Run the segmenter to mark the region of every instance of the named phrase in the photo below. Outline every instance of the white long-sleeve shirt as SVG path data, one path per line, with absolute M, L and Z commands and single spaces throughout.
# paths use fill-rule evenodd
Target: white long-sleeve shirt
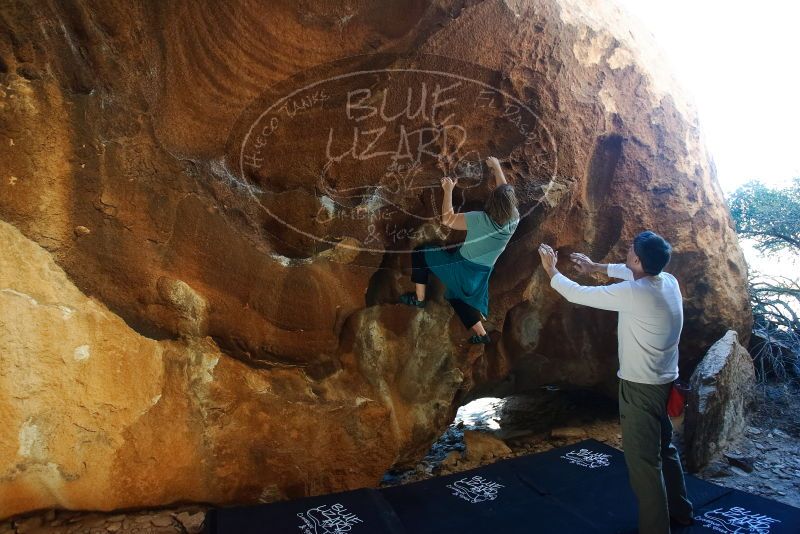
M 551 286 L 570 302 L 619 313 L 618 332 L 619 377 L 628 381 L 647 384 L 666 384 L 678 378 L 678 344 L 683 323 L 683 313 L 682 298 L 678 282 L 671 274 L 663 272 L 656 276 L 646 276 L 634 281 L 632 271 L 623 264 L 608 264 L 608 277 L 626 280 L 619 283 L 603 286 L 581 286 L 560 273 L 552 277 Z

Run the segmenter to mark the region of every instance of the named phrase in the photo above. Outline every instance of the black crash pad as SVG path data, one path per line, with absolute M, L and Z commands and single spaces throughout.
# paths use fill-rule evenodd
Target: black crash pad
M 222 508 L 209 511 L 205 521 L 205 533 L 246 534 L 281 534 L 285 533 L 300 534 L 380 533 L 393 534 L 406 534 L 392 508 L 386 502 L 378 490 L 361 489 L 351 491 L 320 496 L 253 506 Z
M 695 507 L 695 518 L 693 526 L 674 531 L 681 534 L 711 534 L 716 533 L 735 534 L 800 534 L 800 509 L 771 500 L 736 490 L 733 490 L 720 498 L 700 507 Z
M 537 454 L 513 458 L 464 472 L 380 490 L 365 489 L 311 498 L 246 507 L 226 508 L 209 511 L 205 531 L 209 534 L 271 533 L 282 534 L 367 534 L 594 533 L 635 533 L 637 520 L 636 501 L 628 482 L 623 453 L 595 440 L 586 441 Z M 673 531 L 683 534 L 718 532 L 744 534 L 800 533 L 800 509 L 723 487 L 686 475 L 687 492 L 694 506 L 696 517 L 694 525 Z
M 493 533 L 528 533 L 600 532 L 589 523 L 554 500 L 542 495 L 522 480 L 514 470 L 499 462 L 486 467 L 382 490 L 387 501 L 394 509 L 408 533 L 427 534 L 480 532 Z

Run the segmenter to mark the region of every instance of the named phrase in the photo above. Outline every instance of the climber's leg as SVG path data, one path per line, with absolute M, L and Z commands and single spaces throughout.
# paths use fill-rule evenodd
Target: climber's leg
M 426 292 L 426 285 L 424 284 L 416 283 L 415 286 L 415 293 L 418 301 L 421 302 L 425 300 Z
M 485 336 L 488 334 L 483 326 L 481 321 L 476 322 L 471 328 L 476 334 L 481 336 Z
M 425 300 L 426 287 L 430 271 L 425 260 L 424 250 L 420 245 L 411 252 L 412 272 L 411 279 L 415 284 L 415 294 L 417 301 L 421 302 Z
M 482 317 L 476 309 L 459 299 L 448 299 L 448 301 L 451 305 L 459 318 L 466 329 L 472 329 L 479 333 L 473 326 L 480 325 L 481 330 L 483 328 L 480 322 Z M 483 332 L 485 335 L 485 330 Z
M 420 308 L 424 308 L 426 304 L 425 299 L 426 286 L 428 281 L 430 270 L 425 260 L 424 250 L 421 246 L 414 249 L 411 254 L 412 268 L 411 280 L 415 283 L 415 292 L 404 293 L 400 298 L 400 302 L 412 306 Z
M 447 299 L 451 305 L 466 329 L 474 332 L 474 335 L 469 338 L 470 343 L 489 343 L 490 339 L 482 323 L 482 317 L 479 311 L 468 304 L 461 300 L 457 299 Z

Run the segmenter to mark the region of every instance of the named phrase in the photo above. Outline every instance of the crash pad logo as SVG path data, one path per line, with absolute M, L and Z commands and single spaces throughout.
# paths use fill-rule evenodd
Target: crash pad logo
M 560 457 L 566 460 L 570 463 L 579 466 L 593 469 L 594 468 L 606 467 L 610 466 L 610 461 L 611 455 L 603 453 L 589 451 L 588 449 L 582 449 L 575 451 L 571 451 Z
M 298 527 L 302 534 L 342 534 L 351 532 L 354 526 L 364 522 L 354 514 L 349 512 L 343 505 L 337 503 L 330 506 L 324 505 L 310 509 L 305 512 L 297 514 L 303 523 Z
M 471 503 L 476 503 L 494 500 L 497 498 L 499 489 L 505 486 L 498 483 L 487 480 L 479 476 L 474 476 L 470 478 L 464 478 L 446 486 L 448 488 L 452 490 L 454 495 Z
M 563 185 L 555 184 L 557 167 L 556 146 L 553 135 L 533 109 L 533 99 L 521 99 L 498 86 L 503 86 L 501 73 L 470 63 L 434 55 L 407 57 L 380 54 L 350 58 L 312 68 L 270 88 L 241 114 L 229 137 L 225 160 L 215 171 L 232 191 L 251 200 L 238 211 L 254 213 L 262 229 L 295 248 L 295 254 L 307 257 L 331 247 L 374 252 L 408 252 L 423 235 L 425 222 L 440 221 L 442 210 L 441 176 L 458 178 L 452 201 L 457 212 L 481 209 L 495 178 L 484 162 L 488 156 L 495 156 L 517 170 L 515 184 L 522 218 L 542 204 L 547 192 L 560 191 Z
M 717 508 L 706 513 L 695 519 L 703 526 L 717 532 L 729 534 L 733 533 L 738 534 L 768 534 L 772 526 L 776 523 L 781 523 L 777 519 L 739 507 L 732 507 L 727 509 L 723 508 Z

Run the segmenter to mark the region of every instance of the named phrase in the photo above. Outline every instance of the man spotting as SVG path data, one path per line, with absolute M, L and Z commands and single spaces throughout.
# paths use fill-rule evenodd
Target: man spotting
M 624 454 L 629 473 L 629 479 L 639 504 L 639 531 L 644 534 L 670 533 L 670 520 L 684 526 L 692 522 L 693 508 L 687 497 L 683 473 L 678 452 L 671 442 L 673 429 L 666 411 L 667 401 L 673 381 L 678 378 L 678 344 L 683 322 L 682 295 L 677 281 L 670 273 L 661 272 L 670 259 L 671 247 L 662 237 L 648 230 L 637 235 L 628 251 L 625 264 L 596 264 L 583 254 L 573 253 L 571 258 L 580 273 L 604 272 L 610 277 L 624 280 L 611 285 L 592 287 L 580 285 L 560 273 L 556 267 L 557 255 L 550 246 L 543 244 L 538 248 L 542 264 L 551 279 L 551 287 L 572 303 L 618 312 L 619 405 Z

